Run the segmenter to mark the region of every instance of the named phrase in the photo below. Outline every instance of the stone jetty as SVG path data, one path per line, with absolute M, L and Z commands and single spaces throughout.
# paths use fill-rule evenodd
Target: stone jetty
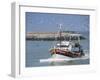
M 69 39 L 73 40 L 77 40 L 79 36 L 80 39 L 86 39 L 81 35 L 83 34 L 72 32 L 62 32 L 61 35 L 62 35 L 59 39 L 59 34 L 56 32 L 30 32 L 26 33 L 26 40 L 50 40 L 50 41 L 62 39 L 60 40 L 69 40 Z

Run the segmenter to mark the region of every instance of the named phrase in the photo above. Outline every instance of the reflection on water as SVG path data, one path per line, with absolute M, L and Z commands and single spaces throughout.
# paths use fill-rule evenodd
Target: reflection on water
M 75 64 L 74 61 L 65 61 L 61 62 L 51 62 L 50 65 L 54 66 L 57 65 L 55 66 L 64 65 L 74 65 Z
M 87 60 L 81 60 L 69 61 L 57 62 L 51 62 L 50 64 L 51 66 L 55 66 L 64 65 L 62 66 L 67 65 L 76 65 L 85 64 L 89 64 L 89 59 L 85 59 Z

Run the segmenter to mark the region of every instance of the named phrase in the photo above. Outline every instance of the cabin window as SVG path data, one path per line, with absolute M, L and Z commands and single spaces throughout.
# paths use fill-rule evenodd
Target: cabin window
M 56 47 L 69 47 L 69 45 L 59 45 Z

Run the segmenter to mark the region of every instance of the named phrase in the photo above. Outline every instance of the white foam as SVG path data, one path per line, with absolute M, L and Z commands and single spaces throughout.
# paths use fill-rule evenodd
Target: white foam
M 82 57 L 78 58 L 72 58 L 60 55 L 56 54 L 57 55 L 53 55 L 51 58 L 45 59 L 40 59 L 41 64 L 43 62 L 61 62 L 68 61 L 81 60 L 89 59 L 89 55 L 86 55 Z

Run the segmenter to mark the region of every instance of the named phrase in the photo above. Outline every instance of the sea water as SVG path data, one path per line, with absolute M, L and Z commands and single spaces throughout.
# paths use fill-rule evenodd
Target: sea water
M 56 66 L 61 65 L 61 66 L 64 65 L 78 65 L 85 64 L 89 64 L 89 59 L 81 60 L 67 61 L 62 62 L 58 63 L 59 62 L 55 63 L 57 62 L 53 63 L 54 62 L 50 63 L 45 62 L 47 63 L 42 63 L 41 64 L 40 59 L 47 59 L 51 57 L 51 55 L 49 51 L 49 49 L 55 45 L 55 41 L 38 41 L 26 40 L 26 54 L 25 52 L 26 56 L 25 59 L 26 57 L 25 61 L 26 60 L 25 66 L 26 64 L 26 67 L 34 67 L 49 66 L 53 66 L 58 65 Z M 84 33 L 84 34 L 86 38 L 85 40 L 81 40 L 81 44 L 83 49 L 84 50 L 88 51 L 88 53 L 85 54 L 89 54 L 89 38 L 89 34 Z

